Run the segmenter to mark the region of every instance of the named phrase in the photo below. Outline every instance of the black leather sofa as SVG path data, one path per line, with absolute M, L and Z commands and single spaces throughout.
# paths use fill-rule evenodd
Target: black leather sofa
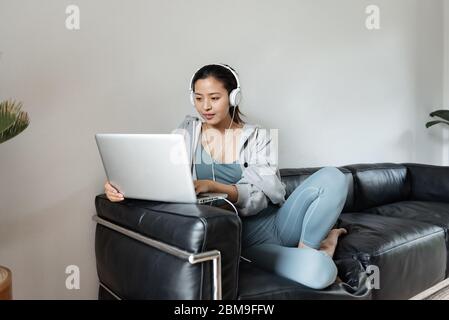
M 99 298 L 152 299 L 350 299 L 358 300 L 377 299 L 408 299 L 448 277 L 449 219 L 449 167 L 414 164 L 379 163 L 375 164 L 358 164 L 338 167 L 346 176 L 350 185 L 345 206 L 336 226 L 345 227 L 349 233 L 341 238 L 334 257 L 342 282 L 335 283 L 323 290 L 315 290 L 263 270 L 240 258 L 241 219 L 229 211 L 207 205 L 179 204 L 127 199 L 119 203 L 112 203 L 103 195 L 98 195 L 95 200 L 97 214 L 94 218 L 98 223 L 96 229 L 95 248 L 98 276 L 100 281 Z M 287 185 L 287 198 L 294 189 L 319 168 L 280 169 L 282 179 Z

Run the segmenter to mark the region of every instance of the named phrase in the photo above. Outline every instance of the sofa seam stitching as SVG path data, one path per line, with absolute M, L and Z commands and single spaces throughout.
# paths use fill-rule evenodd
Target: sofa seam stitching
M 395 170 L 405 170 L 408 168 L 405 166 L 401 166 L 403 167 L 385 167 L 367 168 L 354 168 L 354 173 L 361 172 L 369 171 L 382 170 L 390 169 Z
M 443 230 L 440 226 L 441 229 L 434 232 L 430 234 L 425 235 L 407 242 L 397 245 L 384 251 L 378 251 L 370 255 L 372 257 L 377 257 L 381 255 L 389 252 L 393 250 L 397 249 L 401 247 L 415 242 L 426 238 L 435 236 L 441 233 L 445 234 L 444 233 L 444 228 Z

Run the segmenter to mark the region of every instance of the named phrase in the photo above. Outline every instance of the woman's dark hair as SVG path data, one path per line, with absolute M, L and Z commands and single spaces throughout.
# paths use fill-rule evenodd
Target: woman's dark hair
M 193 91 L 196 81 L 201 79 L 205 79 L 209 77 L 212 77 L 219 81 L 223 84 L 229 95 L 231 91 L 237 88 L 237 81 L 235 77 L 232 72 L 225 67 L 218 65 L 212 65 L 214 64 L 204 66 L 197 71 L 193 77 L 191 85 Z M 242 124 L 246 123 L 242 120 L 243 113 L 239 110 L 239 106 L 235 106 L 234 120 L 232 120 L 238 124 Z M 234 107 L 230 106 L 229 112 L 231 116 L 234 111 Z M 227 66 L 233 70 L 232 68 Z

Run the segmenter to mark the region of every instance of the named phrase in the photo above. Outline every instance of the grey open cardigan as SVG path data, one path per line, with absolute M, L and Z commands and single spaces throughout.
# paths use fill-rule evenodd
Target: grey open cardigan
M 274 204 L 281 205 L 285 202 L 286 186 L 281 180 L 277 160 L 277 150 L 271 135 L 267 134 L 267 130 L 262 129 L 259 125 L 249 124 L 244 124 L 243 131 L 239 141 L 238 150 L 239 157 L 238 161 L 242 170 L 242 178 L 234 184 L 238 191 L 238 199 L 235 205 L 241 216 L 247 216 L 254 215 L 268 206 L 268 198 Z M 187 115 L 180 125 L 171 133 L 183 135 L 186 143 L 188 159 L 190 159 L 191 169 L 193 178 L 197 180 L 195 166 L 194 155 L 196 150 L 203 121 L 199 118 L 195 116 Z

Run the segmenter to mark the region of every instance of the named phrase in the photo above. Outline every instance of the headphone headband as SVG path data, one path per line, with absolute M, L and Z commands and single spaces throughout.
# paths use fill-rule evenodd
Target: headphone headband
M 217 63 L 213 63 L 215 64 L 210 64 L 208 65 L 220 66 L 225 68 L 231 72 L 236 80 L 237 84 L 237 88 L 240 89 L 240 83 L 239 78 L 236 72 L 229 66 L 225 64 Z M 189 90 L 193 92 L 194 91 L 193 84 L 193 80 L 198 71 L 204 67 L 205 66 L 198 68 L 192 76 L 190 82 L 190 88 Z
M 206 66 L 211 66 L 209 65 L 218 66 L 225 68 L 230 71 L 233 75 L 237 83 L 237 88 L 233 89 L 229 94 L 229 98 L 230 104 L 233 108 L 234 107 L 238 106 L 241 100 L 241 94 L 240 83 L 239 78 L 237 74 L 230 66 L 223 64 L 210 64 Z M 204 66 L 200 68 L 193 74 L 193 75 L 190 81 L 190 100 L 192 105 L 195 105 L 194 99 L 195 99 L 193 80 L 198 71 L 201 70 Z

